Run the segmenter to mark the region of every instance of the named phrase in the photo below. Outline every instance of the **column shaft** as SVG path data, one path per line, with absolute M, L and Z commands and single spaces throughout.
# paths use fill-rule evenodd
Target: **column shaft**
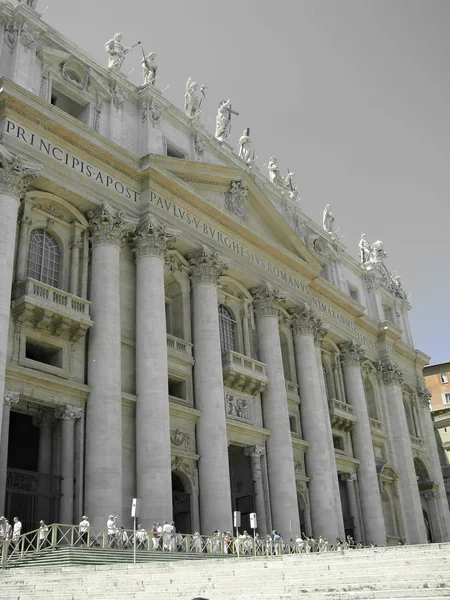
M 63 418 L 61 422 L 61 487 L 60 510 L 60 521 L 64 524 L 73 524 L 74 486 L 74 420 L 70 418 Z
M 197 426 L 197 445 L 200 456 L 199 465 L 200 511 L 202 533 L 209 534 L 216 529 L 223 531 L 232 530 L 232 512 L 227 438 L 223 380 L 218 314 L 217 280 L 224 270 L 224 266 L 220 261 L 218 255 L 203 247 L 200 251 L 190 256 L 190 261 L 192 272 L 193 336 L 195 359 L 194 373 L 195 403 L 201 414 Z
M 353 427 L 352 435 L 355 457 L 360 461 L 359 474 L 359 491 L 366 542 L 381 546 L 386 545 L 386 533 L 374 453 L 373 448 L 371 430 L 363 381 L 361 374 L 360 363 L 363 353 L 359 345 L 352 341 L 342 344 L 343 371 L 347 400 L 353 407 L 355 416 L 358 420 Z
M 257 517 L 258 533 L 262 536 L 267 534 L 267 523 L 264 492 L 262 476 L 261 461 L 261 457 L 263 454 L 263 450 L 255 447 L 250 447 L 246 453 L 250 456 L 252 472 L 252 477 L 254 485 L 255 499 L 255 508 Z
M 363 541 L 364 537 L 362 534 L 361 525 L 360 523 L 358 505 L 355 490 L 354 481 L 349 474 L 345 479 L 346 483 L 350 512 L 353 518 L 354 528 L 354 537 L 355 541 Z
M 381 365 L 379 373 L 384 383 L 387 402 L 387 407 L 391 433 L 391 440 L 395 458 L 395 464 L 399 474 L 399 484 L 400 500 L 407 544 L 427 543 L 427 536 L 423 516 L 412 451 L 410 438 L 403 401 L 401 386 L 403 379 L 402 375 L 393 361 L 387 361 Z
M 256 324 L 261 361 L 265 363 L 268 380 L 268 384 L 262 395 L 264 426 L 272 432 L 266 446 L 273 526 L 285 539 L 300 534 L 300 525 L 291 434 L 279 331 L 278 314 L 281 298 L 278 290 L 267 284 L 252 291 L 255 298 Z
M 105 203 L 96 213 L 89 215 L 93 242 L 91 280 L 91 317 L 94 323 L 89 333 L 88 384 L 92 387 L 86 410 L 86 431 L 85 506 L 92 526 L 103 527 L 108 514 L 122 516 L 122 429 L 121 406 L 121 336 L 120 313 L 120 247 L 125 234 L 132 228 L 122 220 L 121 214 L 116 215 Z
M 9 435 L 10 416 L 11 406 L 19 401 L 20 397 L 19 393 L 6 391 L 4 395 L 3 416 L 1 429 L 0 458 L 0 510 L 4 515 L 6 492 L 7 470 L 8 455 Z
M 167 245 L 173 236 L 162 226 L 147 220 L 138 228 L 135 240 L 137 284 L 136 297 L 136 390 L 137 394 L 136 415 L 136 461 L 137 495 L 141 500 L 141 521 L 144 527 L 150 528 L 153 521 L 172 520 L 171 446 L 170 437 L 170 423 L 168 389 L 168 367 L 165 310 L 164 275 L 164 253 Z
M 337 477 L 337 473 L 333 473 L 330 461 L 328 438 L 330 434 L 326 425 L 329 421 L 328 409 L 325 413 L 313 334 L 317 325 L 314 314 L 307 306 L 298 309 L 293 313 L 294 323 L 294 343 L 297 371 L 297 375 L 301 400 L 301 412 L 303 436 L 309 443 L 309 447 L 306 453 L 306 461 L 307 473 L 310 478 L 309 486 L 312 532 L 315 537 L 321 535 L 334 542 L 339 535 L 338 522 L 335 506 L 335 489 L 333 483 L 333 477 Z

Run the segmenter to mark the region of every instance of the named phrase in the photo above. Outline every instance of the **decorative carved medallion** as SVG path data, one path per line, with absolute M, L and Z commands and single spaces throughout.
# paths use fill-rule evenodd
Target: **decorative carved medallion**
M 176 446 L 185 448 L 186 449 L 191 449 L 191 437 L 190 433 L 188 433 L 177 428 L 177 429 L 171 431 L 170 435 L 171 443 Z
M 83 90 L 87 88 L 89 83 L 89 70 L 86 68 L 78 61 L 74 59 L 70 59 L 62 65 L 62 76 L 70 83 Z
M 35 30 L 31 27 L 28 24 L 24 23 L 21 30 L 20 38 L 22 43 L 27 50 L 36 42 L 37 38 L 37 34 Z
M 225 199 L 225 205 L 228 210 L 243 220 L 247 220 L 247 202 L 248 190 L 244 180 L 239 181 L 231 181 L 230 188 L 224 195 Z
M 110 86 L 110 90 L 112 98 L 112 101 L 117 111 L 119 111 L 123 106 L 128 97 L 128 95 L 125 91 L 118 87 L 116 83 L 112 83 Z
M 194 144 L 195 150 L 199 158 L 199 159 L 203 157 L 204 152 L 206 148 L 206 144 L 199 134 L 196 134 L 194 138 Z
M 226 406 L 226 414 L 231 417 L 236 417 L 242 419 L 249 420 L 249 407 L 248 400 L 241 398 L 237 398 L 229 394 L 225 394 Z
M 5 42 L 9 47 L 12 52 L 16 44 L 19 30 L 18 24 L 15 21 L 11 20 L 5 23 L 4 30 L 4 38 Z

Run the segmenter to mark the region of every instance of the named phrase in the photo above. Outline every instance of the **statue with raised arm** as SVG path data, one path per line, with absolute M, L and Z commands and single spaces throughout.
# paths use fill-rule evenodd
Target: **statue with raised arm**
M 200 115 L 201 111 L 201 107 L 205 97 L 206 85 L 201 85 L 200 90 L 198 85 L 190 76 L 186 84 L 186 89 L 184 106 L 186 114 L 190 117 L 194 118 Z
M 157 65 L 154 61 L 157 55 L 156 53 L 152 52 L 147 55 L 143 52 L 143 57 L 141 63 L 143 69 L 143 73 L 144 85 L 154 85 L 156 78 Z
M 216 118 L 216 129 L 215 136 L 219 141 L 223 141 L 227 140 L 230 136 L 231 132 L 231 101 L 230 99 L 226 101 L 222 101 L 219 103 L 218 112 Z
M 323 228 L 328 234 L 332 235 L 336 233 L 335 230 L 335 219 L 332 213 L 331 208 L 331 204 L 327 204 L 323 212 Z
M 361 264 L 363 265 L 369 262 L 370 260 L 370 245 L 367 239 L 367 234 L 363 233 L 362 235 L 359 243 L 360 259 Z
M 239 140 L 239 156 L 249 167 L 254 163 L 256 159 L 254 150 L 252 146 L 252 141 L 250 135 L 250 128 L 246 128 L 243 133 Z
M 122 34 L 120 33 L 116 33 L 113 38 L 108 41 L 105 45 L 105 49 L 109 57 L 108 68 L 113 69 L 119 71 L 121 68 L 126 55 L 131 49 L 131 47 L 124 47 L 122 43 L 121 44 Z

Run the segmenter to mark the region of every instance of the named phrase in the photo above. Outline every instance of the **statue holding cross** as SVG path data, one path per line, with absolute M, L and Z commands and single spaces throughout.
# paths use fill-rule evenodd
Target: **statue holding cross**
M 231 131 L 231 119 L 232 115 L 239 115 L 239 113 L 233 110 L 230 99 L 227 101 L 220 101 L 218 111 L 216 118 L 216 129 L 215 138 L 222 142 L 230 138 Z

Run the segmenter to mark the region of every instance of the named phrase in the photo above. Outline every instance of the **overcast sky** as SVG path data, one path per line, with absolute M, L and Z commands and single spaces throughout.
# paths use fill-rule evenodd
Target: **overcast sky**
M 431 356 L 431 363 L 450 361 L 450 316 L 449 221 L 450 173 L 450 4 L 449 0 L 235 0 L 169 0 L 158 2 L 146 0 L 40 0 L 39 11 L 49 7 L 43 18 L 103 64 L 108 64 L 104 44 L 117 31 L 123 32 L 123 41 L 127 46 L 142 40 L 146 52 L 157 52 L 158 86 L 170 101 L 182 108 L 185 84 L 189 76 L 208 87 L 202 122 L 213 133 L 218 100 L 231 97 L 239 116 L 234 119 L 231 142 L 235 145 L 244 128 L 250 126 L 261 170 L 271 155 L 277 156 L 280 169 L 295 171 L 303 211 L 318 222 L 325 204 L 331 203 L 341 240 L 355 257 L 361 233 L 366 231 L 370 242 L 381 239 L 388 254 L 387 267 L 401 276 L 413 307 L 411 315 L 415 346 Z M 141 84 L 140 47 L 128 55 L 123 68 L 133 83 Z

